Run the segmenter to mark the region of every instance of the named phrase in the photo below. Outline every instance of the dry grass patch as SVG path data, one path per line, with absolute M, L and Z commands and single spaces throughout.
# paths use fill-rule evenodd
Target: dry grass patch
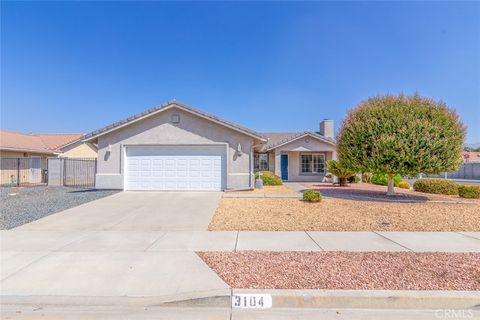
M 360 201 L 328 198 L 318 203 L 307 203 L 297 199 L 279 199 L 259 198 L 253 199 L 223 198 L 209 226 L 209 230 L 243 230 L 276 231 L 311 230 L 326 231 L 471 231 L 480 231 L 480 204 L 436 203 L 394 203 L 367 201 Z
M 245 251 L 243 252 L 200 252 L 200 256 L 226 283 L 235 288 L 322 289 L 373 289 L 408 290 L 480 290 L 480 253 L 423 253 L 401 252 L 267 252 Z

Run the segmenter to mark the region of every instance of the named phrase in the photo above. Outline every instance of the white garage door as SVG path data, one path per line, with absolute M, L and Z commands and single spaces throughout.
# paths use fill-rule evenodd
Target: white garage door
M 225 179 L 225 146 L 167 146 L 136 147 L 127 147 L 126 154 L 125 190 L 159 190 L 182 191 L 220 191 L 224 189 L 223 187 Z

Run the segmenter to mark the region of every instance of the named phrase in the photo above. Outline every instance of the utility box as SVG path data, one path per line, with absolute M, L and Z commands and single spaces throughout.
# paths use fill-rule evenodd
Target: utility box
M 259 178 L 257 180 L 256 178 L 255 184 L 255 188 L 258 189 L 263 189 L 263 180 Z

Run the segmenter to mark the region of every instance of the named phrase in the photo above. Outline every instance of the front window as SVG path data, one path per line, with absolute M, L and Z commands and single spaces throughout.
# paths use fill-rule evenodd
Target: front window
M 324 173 L 325 169 L 325 155 L 323 154 L 302 154 L 301 157 L 301 161 L 300 166 L 302 175 L 303 174 L 315 174 Z
M 254 154 L 254 170 L 257 171 L 264 171 L 268 170 L 268 154 L 264 153 L 260 153 L 262 154 Z

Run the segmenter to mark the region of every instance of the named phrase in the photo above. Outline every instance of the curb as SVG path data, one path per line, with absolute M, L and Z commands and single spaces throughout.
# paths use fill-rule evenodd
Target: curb
M 325 290 L 307 289 L 303 290 L 289 289 L 231 289 L 233 290 L 215 292 L 209 291 L 192 293 L 173 296 L 153 297 L 84 297 L 62 296 L 2 296 L 1 305 L 37 305 L 63 307 L 70 306 L 101 307 L 113 306 L 132 307 L 153 307 L 206 309 L 213 308 L 231 308 L 231 295 L 244 294 L 267 294 L 272 296 L 272 310 L 293 309 L 297 310 L 318 309 L 368 309 L 401 310 L 452 309 L 475 310 L 480 311 L 480 291 L 431 291 L 395 290 Z
M 301 290 L 279 289 L 266 290 L 260 289 L 233 289 L 233 294 L 268 294 L 272 295 L 272 308 L 341 308 L 364 309 L 476 309 L 480 310 L 480 291 L 434 291 L 392 290 Z

